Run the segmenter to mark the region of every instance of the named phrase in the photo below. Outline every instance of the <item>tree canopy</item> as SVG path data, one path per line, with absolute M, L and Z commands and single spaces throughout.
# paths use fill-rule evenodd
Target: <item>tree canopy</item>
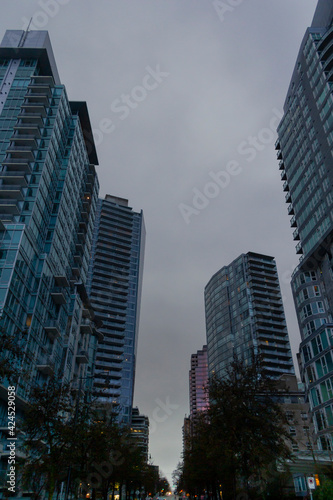
M 251 491 L 260 491 L 265 483 L 276 475 L 277 466 L 292 457 L 287 443 L 290 437 L 287 431 L 285 414 L 275 397 L 277 392 L 276 381 L 268 377 L 259 358 L 254 357 L 250 365 L 246 365 L 243 361 L 235 359 L 223 379 L 211 378 L 209 389 L 210 406 L 208 412 L 201 412 L 191 422 L 191 430 L 185 446 L 183 467 L 177 474 L 181 479 L 183 488 L 190 493 L 199 494 L 204 491 L 215 499 L 223 494 L 223 499 L 234 499 L 239 492 L 245 492 L 251 499 Z

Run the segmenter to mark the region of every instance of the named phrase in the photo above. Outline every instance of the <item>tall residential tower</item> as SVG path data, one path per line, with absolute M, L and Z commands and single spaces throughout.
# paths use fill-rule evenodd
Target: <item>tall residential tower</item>
M 302 379 L 305 383 L 317 433 L 319 449 L 333 449 L 332 435 L 333 427 L 333 317 L 333 192 L 333 94 L 333 0 L 319 0 L 311 27 L 307 29 L 301 45 L 284 106 L 284 115 L 278 128 L 278 139 L 276 146 L 286 199 L 294 233 L 294 238 L 297 242 L 296 251 L 300 256 L 300 263 L 292 278 L 292 286 L 302 341 L 300 347 L 299 359 Z
M 191 355 L 191 366 L 189 374 L 190 409 L 190 417 L 195 417 L 197 413 L 208 409 L 208 370 L 207 347 L 205 344 L 202 349 Z
M 276 266 L 274 258 L 256 253 L 250 252 L 241 255 L 229 265 L 222 268 L 211 278 L 205 289 L 205 306 L 209 377 L 213 374 L 223 377 L 235 356 L 247 363 L 251 363 L 253 355 L 261 354 L 266 370 L 274 379 L 285 373 L 293 374 L 294 370 Z
M 64 85 L 60 81 L 47 31 L 7 31 L 0 46 L 0 336 L 11 338 L 14 344 L 21 347 L 21 355 L 16 365 L 21 374 L 17 381 L 7 374 L 0 381 L 0 429 L 4 439 L 8 409 L 6 387 L 15 384 L 17 417 L 27 401 L 31 388 L 48 382 L 52 375 L 60 381 L 70 383 L 73 389 L 91 384 L 98 335 L 85 288 L 88 273 L 94 221 L 98 197 L 98 182 L 94 165 L 98 164 L 86 102 L 69 102 Z M 6 470 L 9 451 L 5 441 L 1 445 L 1 470 Z M 0 355 L 6 357 L 9 353 L 2 350 Z
M 103 401 L 116 404 L 120 412 L 120 420 L 129 423 L 131 416 L 133 400 L 136 355 L 138 335 L 141 297 L 145 234 L 143 214 L 134 212 L 128 205 L 128 200 L 108 195 L 103 200 L 99 199 L 97 211 L 92 250 L 92 257 L 89 274 L 89 294 L 96 316 L 103 322 L 103 326 L 100 330 L 104 336 L 104 340 L 98 345 L 94 383 L 94 394 Z

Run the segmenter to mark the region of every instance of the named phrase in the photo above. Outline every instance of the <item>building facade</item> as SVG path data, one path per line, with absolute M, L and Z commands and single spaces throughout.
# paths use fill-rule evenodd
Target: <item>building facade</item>
M 22 375 L 15 382 L 5 377 L 0 382 L 0 431 L 7 425 L 7 409 L 6 386 L 15 384 L 18 413 L 25 404 L 32 386 L 45 384 L 52 375 L 65 383 L 86 388 L 92 384 L 92 376 L 98 333 L 89 313 L 90 306 L 87 300 L 86 285 L 99 187 L 95 167 L 98 163 L 86 102 L 69 102 L 64 85 L 60 81 L 47 31 L 7 31 L 0 46 L 0 335 L 9 337 L 23 349 L 17 367 Z M 2 443 L 0 459 L 5 459 L 9 452 Z
M 141 415 L 138 407 L 132 408 L 131 421 L 131 437 L 135 445 L 139 448 L 141 452 L 145 462 L 148 463 L 149 451 L 149 418 L 142 414 Z
M 119 419 L 125 423 L 130 423 L 132 409 L 134 388 L 136 355 L 138 335 L 141 297 L 145 234 L 143 214 L 134 212 L 128 205 L 128 200 L 108 195 L 103 200 L 99 200 L 97 210 L 92 249 L 92 257 L 89 273 L 89 295 L 96 317 L 104 324 L 100 330 L 104 336 L 104 340 L 98 346 L 94 379 L 94 394 L 102 401 L 114 404 L 119 412 Z
M 294 370 L 277 271 L 275 260 L 271 257 L 250 252 L 240 256 L 229 265 L 222 268 L 211 278 L 205 288 L 205 305 L 208 363 L 209 376 L 214 375 L 223 377 L 235 356 L 239 359 L 243 359 L 246 364 L 251 362 L 253 355 L 261 355 L 265 369 L 273 378 L 277 378 L 284 373 L 294 374 Z
M 194 418 L 198 412 L 207 410 L 209 405 L 208 396 L 208 369 L 207 346 L 205 345 L 202 350 L 197 351 L 197 353 L 191 355 L 191 366 L 189 374 L 189 385 L 190 407 L 190 414 L 191 418 Z
M 299 361 L 302 379 L 305 383 L 311 409 L 313 413 L 319 449 L 332 451 L 333 411 L 333 262 L 332 256 L 333 226 L 333 97 L 332 93 L 333 77 L 333 0 L 320 0 L 318 4 L 311 27 L 307 29 L 301 45 L 284 106 L 284 115 L 278 128 L 277 153 L 289 213 L 291 217 L 291 225 L 294 229 L 294 238 L 297 242 L 296 251 L 300 256 L 300 263 L 292 277 L 292 288 L 301 336 Z

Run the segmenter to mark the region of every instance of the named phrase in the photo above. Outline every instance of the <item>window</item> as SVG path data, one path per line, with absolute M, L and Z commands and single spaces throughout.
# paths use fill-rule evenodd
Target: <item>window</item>
M 308 367 L 307 370 L 308 383 L 313 383 L 316 379 L 315 370 L 314 372 L 314 368 L 312 365 Z
M 302 311 L 303 313 L 303 317 L 306 318 L 312 315 L 312 309 L 311 304 L 306 304 L 308 305 L 304 306 Z
M 311 358 L 311 353 L 309 345 L 305 345 L 303 348 L 303 355 L 305 363 L 309 361 Z
M 286 417 L 289 422 L 290 420 L 290 422 L 294 420 L 294 413 L 291 411 L 287 411 L 286 413 Z
M 315 340 L 316 340 L 316 344 L 318 349 L 318 352 L 321 352 L 323 350 L 322 341 L 320 335 L 318 335 Z
M 292 436 L 296 436 L 296 428 L 292 426 L 290 427 L 289 428 L 289 434 Z
M 329 436 L 324 435 L 319 437 L 319 448 L 325 451 L 327 450 L 331 450 L 331 443 L 328 437 Z

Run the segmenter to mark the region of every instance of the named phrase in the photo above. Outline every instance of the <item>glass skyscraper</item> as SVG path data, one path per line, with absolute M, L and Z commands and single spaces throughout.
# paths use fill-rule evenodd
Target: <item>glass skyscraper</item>
M 285 373 L 293 374 L 294 370 L 277 271 L 274 257 L 249 252 L 241 255 L 229 265 L 222 268 L 211 278 L 205 288 L 205 303 L 206 325 L 209 376 L 215 375 L 222 379 L 235 356 L 243 360 L 246 364 L 251 363 L 253 355 L 261 355 L 265 369 L 271 377 L 276 378 Z
M 284 115 L 278 128 L 278 139 L 276 146 L 286 199 L 294 233 L 294 238 L 297 242 L 296 250 L 300 257 L 300 263 L 292 276 L 292 287 L 302 341 L 300 347 L 299 360 L 302 378 L 306 385 L 310 406 L 313 412 L 319 449 L 333 449 L 332 435 L 333 425 L 333 262 L 332 254 L 333 248 L 333 158 L 333 4 L 333 0 L 322 0 L 318 3 L 311 27 L 307 29 L 301 45 L 284 106 Z
M 0 46 L 0 319 L 1 335 L 7 335 L 22 346 L 20 365 L 22 374 L 17 383 L 16 401 L 18 410 L 25 404 L 33 385 L 42 385 L 53 375 L 62 381 L 83 387 L 92 383 L 92 374 L 98 333 L 92 319 L 91 310 L 85 288 L 88 272 L 95 215 L 98 197 L 98 182 L 94 165 L 98 164 L 86 102 L 69 102 L 64 85 L 60 81 L 47 31 L 7 31 Z M 7 425 L 7 408 L 6 387 L 13 384 L 12 380 L 0 380 L 0 429 Z M 6 447 L 1 456 L 6 459 Z
M 128 206 L 128 200 L 113 196 L 107 195 L 104 200 L 99 199 L 93 237 L 92 256 L 89 273 L 89 296 L 96 316 L 103 324 L 100 330 L 105 339 L 99 343 L 96 358 L 94 382 L 94 395 L 104 402 L 114 403 L 119 411 L 119 420 L 125 423 L 130 423 L 133 400 L 136 356 L 139 324 L 145 237 L 145 230 L 142 210 L 139 214 Z

